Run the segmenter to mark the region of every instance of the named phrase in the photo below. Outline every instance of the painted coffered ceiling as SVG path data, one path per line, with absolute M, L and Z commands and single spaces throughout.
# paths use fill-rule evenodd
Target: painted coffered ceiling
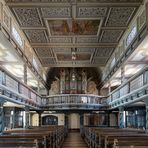
M 142 2 L 142 0 L 6 0 L 7 4 L 14 15 L 20 26 L 30 42 L 38 57 L 44 67 L 71 67 L 74 63 L 76 67 L 98 67 L 105 66 L 110 56 L 114 50 L 118 43 L 120 39 L 138 8 Z M 72 57 L 72 52 L 73 48 L 75 51 L 76 59 L 73 64 Z

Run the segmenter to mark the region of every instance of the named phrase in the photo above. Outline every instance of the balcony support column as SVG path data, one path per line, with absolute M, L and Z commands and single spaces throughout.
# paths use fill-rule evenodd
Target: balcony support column
M 106 111 L 107 117 L 107 126 L 110 127 L 110 117 L 111 111 Z
M 147 135 L 148 133 L 148 105 L 146 105 L 146 131 L 145 131 Z
M 119 107 L 119 128 L 124 128 L 125 127 L 124 120 L 124 108 L 123 107 Z
M 17 118 L 17 111 L 15 107 L 14 107 L 12 111 L 13 111 L 12 118 L 12 123 L 11 128 L 16 128 Z
M 44 111 L 39 110 L 35 112 L 39 113 L 38 114 L 39 127 L 41 127 L 42 123 L 42 119 L 41 115 Z
M 84 114 L 82 113 L 78 114 L 80 115 L 80 133 L 83 137 L 84 131 L 83 132 L 84 123 Z
M 0 133 L 2 133 L 4 129 L 4 111 L 3 107 L 4 103 L 3 101 L 0 101 Z
M 65 130 L 64 128 L 65 134 L 66 137 L 68 133 L 68 113 L 65 113 L 64 116 L 64 126 Z
M 144 101 L 146 105 L 146 130 L 145 131 L 147 135 L 148 133 L 148 98 L 145 98 Z
M 25 107 L 25 120 L 26 120 L 25 124 L 25 128 L 28 129 L 29 127 L 29 107 Z

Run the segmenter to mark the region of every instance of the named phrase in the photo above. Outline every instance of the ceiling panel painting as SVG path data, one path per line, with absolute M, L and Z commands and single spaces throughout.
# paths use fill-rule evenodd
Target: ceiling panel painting
M 100 24 L 100 20 L 49 20 L 48 22 L 51 35 L 97 35 L 98 29 Z

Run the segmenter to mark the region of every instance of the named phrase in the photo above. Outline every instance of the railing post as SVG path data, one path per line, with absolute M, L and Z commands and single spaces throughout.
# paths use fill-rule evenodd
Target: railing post
M 124 107 L 119 107 L 119 128 L 124 128 L 125 127 L 124 122 Z
M 4 102 L 2 101 L 0 101 L 0 133 L 2 133 L 4 129 L 4 113 L 3 106 Z

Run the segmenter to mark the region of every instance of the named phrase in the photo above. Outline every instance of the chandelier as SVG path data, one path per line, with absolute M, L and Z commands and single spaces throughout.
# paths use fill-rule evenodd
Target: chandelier
M 74 48 L 71 48 L 71 55 L 72 61 L 75 61 L 76 59 L 76 50 L 78 49 Z
M 72 81 L 75 81 L 76 77 L 76 75 L 74 67 L 75 62 L 76 58 L 76 50 L 78 49 L 74 48 L 71 48 L 71 55 L 73 67 L 72 74 Z

